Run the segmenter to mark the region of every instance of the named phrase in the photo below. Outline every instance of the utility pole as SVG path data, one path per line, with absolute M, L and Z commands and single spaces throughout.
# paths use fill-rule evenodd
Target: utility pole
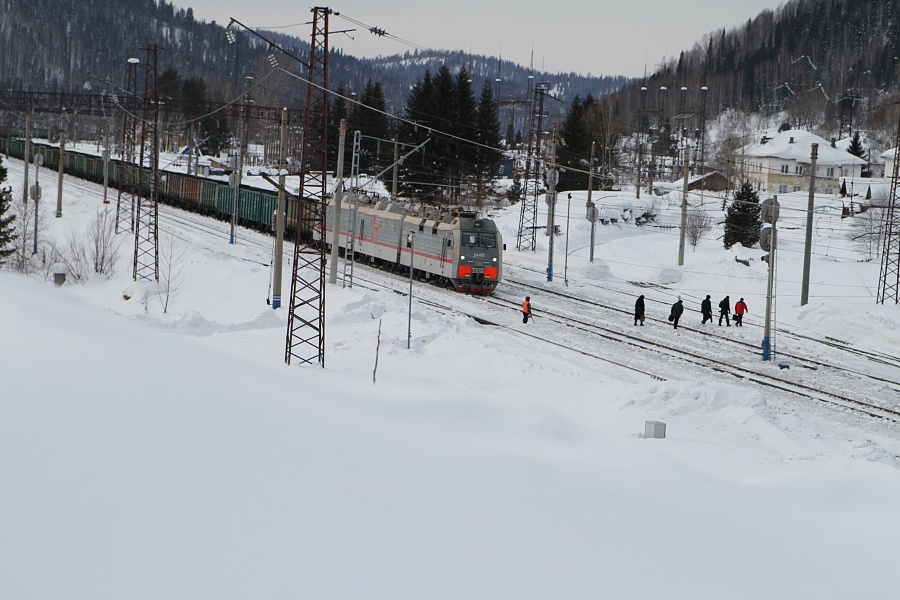
M 594 249 L 597 216 L 597 212 L 592 200 L 592 191 L 594 163 L 596 145 L 596 141 L 592 141 L 590 161 L 587 201 L 587 206 L 588 218 L 591 222 L 590 251 L 589 262 L 594 262 Z
M 546 194 L 546 201 L 548 205 L 548 213 L 547 232 L 549 236 L 549 251 L 547 273 L 547 282 L 553 282 L 553 263 L 555 227 L 556 187 L 559 175 L 556 166 L 556 135 L 554 131 L 552 136 L 551 147 L 551 156 L 550 167 L 547 173 L 548 190 Z
M 273 288 L 273 298 L 272 303 L 273 309 L 278 309 L 281 305 L 282 275 L 283 249 L 285 217 L 284 209 L 285 201 L 285 186 L 288 120 L 288 110 L 285 106 L 282 111 L 280 136 L 279 181 L 276 211 L 275 217 L 276 241 L 274 261 Z
M 192 120 L 190 124 L 188 140 L 187 144 L 188 148 L 187 169 L 187 175 L 192 175 L 193 160 L 193 156 L 194 148 L 193 150 L 194 127 L 194 121 Z
M 29 168 L 30 160 L 29 160 L 31 144 L 31 131 L 32 127 L 31 123 L 32 111 L 30 108 L 26 114 L 25 139 L 23 156 L 24 160 L 24 178 L 23 201 L 23 210 L 27 209 L 29 194 Z
M 414 263 L 414 235 L 412 231 L 408 232 L 407 244 L 410 250 L 410 267 L 409 290 L 409 301 L 408 324 L 407 349 L 410 349 L 411 345 L 411 319 L 412 311 L 413 289 Z
M 802 279 L 801 298 L 800 305 L 804 306 L 808 303 L 811 255 L 814 207 L 815 177 L 818 148 L 818 143 L 812 143 L 811 148 L 810 183 L 807 214 L 806 217 L 806 228 L 804 258 Z
M 399 142 L 395 137 L 394 142 L 394 159 L 392 183 L 392 199 L 396 199 L 398 194 L 398 184 L 399 166 L 400 162 L 399 157 Z M 342 145 L 343 147 L 343 140 Z
M 41 198 L 41 188 L 39 182 L 39 172 L 43 162 L 43 154 L 35 153 L 33 160 L 35 167 L 35 183 L 30 190 L 32 199 L 35 203 L 34 218 L 33 255 L 37 254 L 38 248 L 39 202 Z M 29 158 L 25 156 L 26 164 Z
M 685 142 L 684 149 L 684 173 L 683 194 L 681 214 L 681 223 L 679 241 L 678 266 L 683 266 L 684 261 L 686 234 L 688 200 L 687 202 L 689 183 L 689 166 L 690 158 L 689 147 Z
M 235 239 L 236 219 L 237 215 L 242 175 L 242 158 L 244 125 L 244 121 L 242 117 L 239 123 L 239 132 L 237 142 L 238 147 L 234 162 L 234 170 L 232 174 L 233 197 L 230 236 L 230 244 L 235 244 Z
M 761 230 L 760 245 L 763 250 L 769 252 L 768 256 L 764 257 L 768 265 L 768 275 L 765 317 L 762 360 L 769 361 L 772 357 L 771 325 L 774 299 L 774 289 L 777 239 L 776 226 L 779 210 L 777 195 L 770 200 L 764 201 L 761 207 L 761 219 L 764 225 L 771 224 L 771 228 L 766 227 Z
M 333 202 L 334 208 L 331 255 L 329 269 L 329 284 L 336 284 L 341 224 L 341 208 L 344 187 L 343 176 L 346 131 L 347 125 L 347 119 L 342 119 L 340 123 L 338 153 L 337 157 L 336 184 L 333 195 Z
M 63 109 L 61 120 L 60 140 L 59 149 L 58 182 L 57 204 L 55 216 L 58 218 L 62 217 L 63 182 L 64 178 L 65 156 L 65 134 L 68 121 L 66 112 Z
M 643 147 L 642 142 L 640 139 L 640 133 L 639 135 L 637 153 L 636 178 L 636 193 L 635 198 L 640 199 L 642 175 L 641 172 L 642 160 L 643 156 L 642 151 Z

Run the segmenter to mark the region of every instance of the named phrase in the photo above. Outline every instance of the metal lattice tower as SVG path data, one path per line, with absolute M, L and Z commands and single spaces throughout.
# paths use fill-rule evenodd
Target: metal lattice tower
M 326 264 L 325 213 L 326 207 L 328 84 L 328 16 L 332 10 L 316 6 L 313 11 L 313 27 L 309 58 L 308 90 L 304 126 L 304 140 L 301 150 L 300 182 L 291 292 L 286 341 L 285 361 L 288 365 L 295 358 L 303 363 L 311 364 L 317 362 L 324 367 L 325 332 L 325 268 Z M 314 239 L 313 232 L 317 232 L 319 240 Z
M 122 129 L 120 137 L 120 175 L 118 179 L 118 191 L 115 232 L 134 231 L 134 211 L 136 202 L 140 189 L 138 185 L 138 173 L 134 153 L 136 138 L 137 118 L 136 114 L 137 106 L 137 82 L 139 63 L 138 59 L 129 59 L 127 71 L 126 96 L 123 100 L 123 112 Z
M 539 193 L 542 187 L 541 174 L 541 151 L 543 127 L 544 97 L 547 88 L 541 84 L 535 88 L 532 104 L 530 128 L 527 140 L 527 153 L 525 175 L 525 187 L 521 204 L 521 210 L 517 241 L 517 249 L 523 251 L 527 250 L 536 251 L 536 238 L 538 203 Z
M 135 244 L 133 274 L 134 279 L 159 280 L 158 233 L 159 141 L 159 110 L 157 81 L 158 73 L 157 62 L 158 46 L 150 44 L 147 48 L 147 57 L 145 65 L 145 78 L 141 130 L 141 152 L 137 185 L 138 191 L 135 221 Z
M 900 221 L 897 214 L 898 186 L 898 175 L 900 175 L 900 162 L 895 154 L 887 209 L 884 222 L 884 231 L 882 257 L 882 264 L 878 290 L 877 303 L 884 304 L 886 300 L 893 300 L 895 304 L 900 303 Z M 900 147 L 900 118 L 898 118 L 898 126 L 894 148 Z

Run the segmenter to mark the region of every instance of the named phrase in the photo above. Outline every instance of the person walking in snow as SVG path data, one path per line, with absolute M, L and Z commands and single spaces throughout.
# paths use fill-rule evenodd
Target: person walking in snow
M 529 318 L 533 318 L 531 305 L 530 300 L 530 296 L 526 296 L 526 297 L 522 304 L 523 322 L 527 324 L 529 320 Z
M 712 313 L 711 300 L 711 296 L 707 295 L 705 299 L 701 303 L 701 311 L 703 319 L 701 324 L 705 324 L 708 320 L 711 322 L 713 317 Z
M 731 309 L 729 296 L 726 296 L 719 304 L 720 313 L 719 318 L 718 325 L 721 326 L 723 318 L 726 320 L 727 326 L 731 326 L 730 319 Z
M 743 320 L 743 316 L 746 312 L 750 312 L 743 298 L 739 298 L 741 299 L 735 304 L 735 326 L 742 326 Z
M 635 304 L 634 311 L 634 325 L 638 325 L 639 320 L 642 327 L 645 319 L 645 306 L 644 295 L 640 295 Z
M 677 329 L 680 318 L 683 313 L 684 309 L 682 301 L 680 296 L 677 301 L 673 304 L 669 318 L 669 320 L 673 322 L 674 329 Z

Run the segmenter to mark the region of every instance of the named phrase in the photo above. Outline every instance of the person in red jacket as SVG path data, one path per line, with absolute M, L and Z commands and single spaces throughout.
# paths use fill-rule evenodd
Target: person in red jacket
M 735 304 L 735 326 L 742 326 L 743 315 L 748 312 L 748 308 L 743 298 L 739 298 L 741 299 Z
M 533 318 L 531 309 L 530 296 L 526 296 L 526 299 L 522 302 L 523 323 L 528 323 L 529 318 Z

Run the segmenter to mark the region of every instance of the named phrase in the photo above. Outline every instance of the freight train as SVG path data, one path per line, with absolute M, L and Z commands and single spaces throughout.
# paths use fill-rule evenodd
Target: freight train
M 473 212 L 391 200 L 364 194 L 352 209 L 345 205 L 340 214 L 339 247 L 343 253 L 350 252 L 376 266 L 408 270 L 413 254 L 412 268 L 427 279 L 446 284 L 461 292 L 477 294 L 492 294 L 501 280 L 503 243 L 501 235 L 494 222 Z M 160 202 L 230 221 L 232 217 L 233 188 L 225 181 L 164 170 L 159 177 L 158 198 Z M 235 218 L 240 225 L 271 233 L 274 229 L 273 217 L 278 203 L 277 192 L 241 185 Z M 99 183 L 104 181 L 104 162 L 101 156 L 70 150 L 64 152 L 64 170 L 73 176 Z M 317 209 L 312 202 L 285 199 L 286 239 L 294 239 L 297 224 L 314 222 L 309 213 Z M 135 168 L 117 159 L 109 159 L 107 167 L 108 185 L 114 188 L 134 177 Z M 31 142 L 31 154 L 42 154 L 44 168 L 59 169 L 59 148 L 49 144 Z M 17 158 L 24 156 L 24 139 L 0 139 L 0 149 Z M 331 198 L 327 206 L 325 243 L 330 246 L 333 236 L 335 205 Z M 322 241 L 320 231 L 301 232 L 301 239 Z M 144 175 L 139 188 L 145 196 L 149 193 L 150 183 Z

